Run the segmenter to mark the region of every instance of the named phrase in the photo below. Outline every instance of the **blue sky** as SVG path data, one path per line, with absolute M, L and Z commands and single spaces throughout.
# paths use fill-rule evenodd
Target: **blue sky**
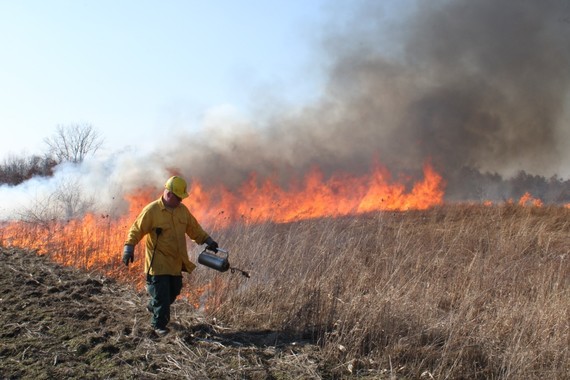
M 100 1 L 75 0 L 17 1 L 0 0 L 0 123 L 2 130 L 0 145 L 0 160 L 10 154 L 40 153 L 46 148 L 42 140 L 54 133 L 56 126 L 77 123 L 90 123 L 101 133 L 107 150 L 120 149 L 122 145 L 148 147 L 153 146 L 158 135 L 182 128 L 195 128 L 209 108 L 223 106 L 232 107 L 246 114 L 258 88 L 274 88 L 277 95 L 291 102 L 303 103 L 318 94 L 320 82 L 318 55 L 319 39 L 330 8 L 325 0 L 310 1 L 298 0 L 278 2 L 256 1 L 150 1 L 146 0 Z

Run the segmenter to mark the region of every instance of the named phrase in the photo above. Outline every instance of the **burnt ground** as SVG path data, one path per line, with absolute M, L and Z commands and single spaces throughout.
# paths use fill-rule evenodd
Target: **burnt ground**
M 177 301 L 173 306 L 173 317 L 170 334 L 158 337 L 149 326 L 150 315 L 145 308 L 147 296 L 131 287 L 102 276 L 55 264 L 45 257 L 23 250 L 0 247 L 0 379 L 51 379 L 56 378 L 107 379 L 168 379 L 177 378 L 200 379 L 307 379 L 330 378 L 330 373 L 319 364 L 319 348 L 312 343 L 296 341 L 277 331 L 240 331 L 209 321 L 189 304 Z

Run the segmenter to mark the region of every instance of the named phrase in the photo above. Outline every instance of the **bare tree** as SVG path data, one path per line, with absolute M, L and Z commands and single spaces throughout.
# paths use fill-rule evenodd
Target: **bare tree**
M 59 183 L 57 188 L 52 195 L 53 196 L 61 213 L 62 217 L 69 219 L 83 216 L 86 213 L 91 209 L 95 202 L 93 198 L 83 195 L 82 188 L 78 180 L 76 179 L 67 179 Z
M 55 157 L 58 162 L 62 162 L 66 161 L 76 163 L 82 162 L 88 154 L 94 154 L 101 146 L 103 142 L 98 133 L 91 124 L 83 123 L 78 123 L 65 126 L 59 125 L 55 134 L 51 137 L 44 140 L 49 147 L 49 152 Z
M 48 226 L 50 222 L 57 220 L 71 219 L 83 217 L 87 213 L 92 211 L 95 201 L 94 197 L 89 195 L 84 194 L 82 187 L 78 179 L 66 178 L 57 183 L 57 187 L 51 193 L 44 196 L 38 196 L 34 199 L 30 199 L 28 206 L 23 208 L 18 214 L 21 220 L 30 223 Z

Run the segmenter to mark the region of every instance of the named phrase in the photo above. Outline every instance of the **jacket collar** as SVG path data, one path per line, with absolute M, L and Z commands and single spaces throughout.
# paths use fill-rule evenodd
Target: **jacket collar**
M 175 208 L 170 208 L 165 205 L 164 201 L 162 196 L 159 196 L 161 197 L 157 200 L 161 210 L 163 211 L 165 210 L 169 211 L 173 211 L 177 209 L 180 206 L 178 206 Z

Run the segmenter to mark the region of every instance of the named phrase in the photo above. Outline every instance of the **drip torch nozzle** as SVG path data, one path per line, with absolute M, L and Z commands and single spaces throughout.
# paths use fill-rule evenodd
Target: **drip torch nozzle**
M 232 267 L 230 267 L 230 269 L 231 273 L 235 273 L 236 271 L 241 273 L 244 277 L 249 278 L 250 278 L 250 274 L 248 272 L 238 268 Z

